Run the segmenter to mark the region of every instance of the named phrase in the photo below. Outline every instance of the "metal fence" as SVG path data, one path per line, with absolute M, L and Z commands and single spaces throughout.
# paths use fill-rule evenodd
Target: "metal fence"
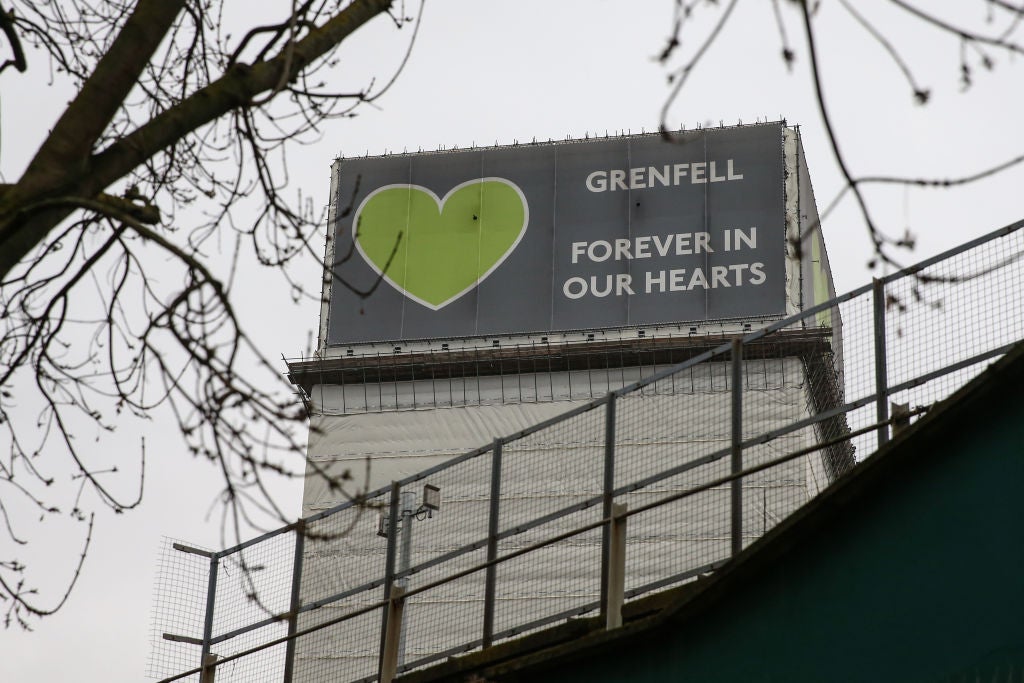
M 153 628 L 163 635 L 150 660 L 150 676 L 172 680 L 263 681 L 372 681 L 423 666 L 580 615 L 604 615 L 614 626 L 621 601 L 691 580 L 722 565 L 889 439 L 891 430 L 952 393 L 1024 337 L 1023 220 L 759 330 L 734 338 L 679 365 L 652 368 L 642 380 L 367 495 L 229 549 L 211 552 L 175 543 L 165 556 L 161 575 L 194 577 L 185 583 L 167 580 L 162 615 Z M 434 512 L 425 483 L 443 491 L 443 509 Z M 205 594 L 195 588 L 197 571 L 205 577 Z

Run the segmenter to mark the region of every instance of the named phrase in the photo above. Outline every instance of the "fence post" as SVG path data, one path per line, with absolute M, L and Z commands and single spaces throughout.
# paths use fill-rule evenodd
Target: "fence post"
M 300 519 L 296 522 L 294 532 L 296 537 L 293 561 L 293 573 L 288 622 L 288 635 L 290 639 L 287 642 L 284 675 L 284 683 L 291 683 L 293 678 L 296 641 L 294 637 L 297 627 L 298 610 L 301 604 L 300 594 L 306 525 L 305 520 Z
M 490 491 L 490 504 L 488 524 L 487 563 L 493 563 L 497 558 L 497 535 L 499 526 L 502 449 L 503 443 L 501 439 L 496 439 L 493 446 Z M 486 570 L 485 591 L 484 619 L 482 647 L 487 648 L 491 646 L 493 639 L 497 565 L 489 564 Z
M 610 567 L 611 520 L 612 514 L 614 483 L 615 427 L 617 393 L 611 391 L 607 396 L 606 410 L 603 489 L 602 518 L 606 521 L 602 529 L 602 540 L 600 602 L 600 614 L 606 617 L 608 608 L 608 595 L 607 590 Z
M 395 677 L 397 673 L 403 617 L 405 588 L 401 586 L 394 586 L 391 591 L 388 602 L 384 644 L 382 654 L 382 664 L 380 674 L 380 683 L 391 683 Z
M 387 538 L 386 562 L 384 588 L 384 599 L 390 601 L 392 597 L 392 592 L 394 580 L 398 531 L 398 523 L 400 504 L 400 483 L 392 480 L 391 486 Z M 378 677 L 382 682 L 385 662 L 385 648 L 387 641 L 390 611 L 390 603 L 383 608 L 378 663 Z M 397 665 L 397 640 L 395 645 L 396 667 Z
M 742 365 L 743 346 L 742 338 L 738 337 L 732 340 L 731 359 L 731 377 L 732 383 L 731 406 L 731 474 L 735 476 L 743 470 L 742 445 Z M 736 556 L 742 549 L 742 480 L 737 477 L 732 480 L 730 485 L 731 499 L 730 529 L 731 545 L 731 554 Z
M 888 416 L 887 360 L 886 351 L 886 313 L 885 286 L 883 281 L 876 278 L 873 282 L 873 303 L 876 393 L 876 419 L 879 424 L 877 435 L 879 449 L 889 441 Z
M 626 531 L 627 519 L 625 515 L 628 509 L 626 504 L 614 504 L 612 508 L 611 529 L 609 551 L 609 561 L 608 584 L 606 590 L 608 598 L 608 606 L 606 618 L 606 631 L 622 626 L 622 609 L 624 601 L 626 545 L 627 536 Z
M 214 683 L 216 671 L 215 665 L 218 658 L 218 655 L 211 653 L 206 655 L 203 661 L 203 668 L 200 679 L 200 683 Z
M 215 553 L 210 555 L 210 567 L 208 581 L 208 589 L 204 622 L 204 627 L 200 660 L 200 666 L 204 668 L 201 676 L 206 676 L 212 663 L 209 659 L 212 635 L 216 589 L 219 565 L 219 557 Z

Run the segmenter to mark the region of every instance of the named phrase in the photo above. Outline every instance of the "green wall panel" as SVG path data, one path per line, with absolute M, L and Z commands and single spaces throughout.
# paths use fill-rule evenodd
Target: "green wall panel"
M 757 572 L 736 573 L 730 593 L 703 607 L 684 608 L 675 621 L 640 636 L 603 645 L 598 654 L 546 668 L 535 680 L 580 681 L 869 681 L 1024 680 L 1024 428 L 1016 405 L 1007 405 L 1001 413 L 976 420 L 969 429 L 938 427 L 957 436 L 914 439 L 915 449 L 942 443 L 941 454 L 921 452 L 886 470 L 889 475 L 863 488 L 841 516 L 803 536 L 803 541 Z

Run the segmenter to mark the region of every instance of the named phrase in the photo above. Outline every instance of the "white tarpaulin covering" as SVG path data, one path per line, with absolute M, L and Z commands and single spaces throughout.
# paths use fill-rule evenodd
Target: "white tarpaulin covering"
M 343 400 L 352 405 L 339 386 L 315 394 L 320 400 L 309 442 L 310 473 L 305 484 L 304 513 L 316 513 L 345 500 L 314 472 L 320 468 L 333 476 L 350 469 L 355 483 L 375 489 L 564 412 L 587 401 L 552 400 L 551 396 L 568 396 L 570 382 L 580 380 L 558 372 L 549 376 L 546 402 L 518 402 L 520 391 L 494 383 L 475 397 L 475 405 L 425 410 L 360 406 L 360 412 L 336 415 Z M 646 391 L 620 397 L 616 413 L 616 486 L 620 486 L 730 446 L 730 392 L 726 389 L 727 365 L 706 363 Z M 500 529 L 505 529 L 599 495 L 603 484 L 604 412 L 601 407 L 503 446 Z M 639 589 L 676 574 L 729 557 L 729 489 L 725 485 L 629 520 L 626 590 Z M 496 632 L 598 600 L 600 585 L 600 531 L 525 557 L 499 568 L 497 590 Z M 414 566 L 486 536 L 491 472 L 488 454 L 431 476 L 426 480 L 441 487 L 444 502 L 433 518 L 416 522 L 409 564 Z M 407 611 L 406 662 L 481 638 L 484 573 L 477 573 L 413 599 Z M 386 541 L 376 535 L 375 512 L 359 517 L 355 512 L 340 538 L 308 543 L 303 579 L 304 604 L 379 578 L 385 567 Z M 754 436 L 809 416 L 805 373 L 798 358 L 746 361 L 744 366 L 744 435 Z M 824 487 L 827 482 L 818 456 L 796 460 L 744 479 L 744 536 L 748 544 Z M 298 680 L 350 680 L 375 673 L 379 631 L 379 611 L 358 624 L 342 625 L 298 644 Z M 727 458 L 619 498 L 632 508 L 729 473 Z M 599 505 L 501 542 L 504 553 L 598 519 Z M 746 468 L 812 444 L 815 436 L 809 428 L 744 451 Z M 445 576 L 484 560 L 480 550 L 412 577 L 412 586 Z M 380 599 L 379 589 L 305 616 L 307 626 Z M 641 373 L 615 369 L 598 381 L 603 392 L 630 383 Z M 412 396 L 410 385 L 383 387 L 378 395 Z

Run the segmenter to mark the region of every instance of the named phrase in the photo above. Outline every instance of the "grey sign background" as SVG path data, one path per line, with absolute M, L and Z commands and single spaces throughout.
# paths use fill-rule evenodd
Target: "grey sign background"
M 782 125 L 767 124 L 689 133 L 682 144 L 665 142 L 657 135 L 342 160 L 338 185 L 334 277 L 331 283 L 327 343 L 332 344 L 590 329 L 774 315 L 785 312 L 785 228 Z M 383 280 L 365 297 L 353 291 L 371 290 L 378 277 L 351 243 L 354 210 L 371 191 L 388 184 L 415 184 L 429 189 L 441 197 L 459 183 L 486 177 L 502 177 L 518 185 L 529 204 L 529 223 L 521 242 L 505 261 L 474 289 L 436 312 L 409 298 Z M 716 161 L 721 175 L 729 158 L 743 180 L 696 184 L 687 177 L 681 185 L 595 193 L 586 189 L 586 179 L 593 171 Z M 715 252 L 624 260 L 571 262 L 572 243 L 708 231 Z M 644 293 L 646 272 L 674 269 L 703 268 L 709 279 L 711 266 L 763 262 L 763 284 Z M 569 298 L 562 291 L 567 278 L 630 273 L 635 295 Z M 724 230 L 757 228 L 757 247 L 725 252 L 721 248 Z

